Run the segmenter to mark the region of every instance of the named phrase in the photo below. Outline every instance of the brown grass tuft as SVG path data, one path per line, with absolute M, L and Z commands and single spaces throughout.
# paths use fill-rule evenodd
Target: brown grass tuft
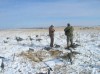
M 22 52 L 20 55 L 27 59 L 31 59 L 29 60 L 36 62 L 40 62 L 42 60 L 38 57 L 37 56 L 35 53 L 29 52 Z
M 40 62 L 49 57 L 49 56 L 45 54 L 48 54 L 48 52 L 43 50 L 39 50 L 41 51 L 36 51 L 35 53 L 34 51 L 28 52 L 30 51 L 23 52 L 19 55 L 23 57 L 25 57 L 23 58 L 30 59 L 32 61 L 36 62 Z
M 52 57 L 58 57 L 64 52 L 57 50 L 50 50 L 49 53 L 50 53 Z

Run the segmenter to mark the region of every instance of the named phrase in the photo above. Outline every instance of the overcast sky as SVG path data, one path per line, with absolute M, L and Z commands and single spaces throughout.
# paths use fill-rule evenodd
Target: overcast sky
M 0 0 L 0 29 L 17 28 L 24 28 L 41 27 L 47 27 L 52 24 L 55 26 L 63 26 L 67 24 L 67 23 L 71 23 L 73 25 L 83 25 L 87 26 L 100 25 L 100 0 Z

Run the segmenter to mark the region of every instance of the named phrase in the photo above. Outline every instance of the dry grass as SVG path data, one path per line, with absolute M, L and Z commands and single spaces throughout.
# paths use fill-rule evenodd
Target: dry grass
M 81 54 L 81 53 L 74 51 L 70 53 L 66 53 L 62 56 L 59 57 L 65 60 L 69 60 L 72 64 L 72 58 L 75 58 L 75 55 L 80 54 Z
M 36 62 L 40 62 L 42 60 L 40 58 L 36 56 L 37 55 L 32 53 L 32 52 L 23 52 L 19 55 L 27 59 L 31 59 L 29 60 Z
M 23 58 L 28 59 L 35 62 L 40 62 L 49 57 L 49 56 L 45 54 L 48 54 L 48 52 L 44 50 L 40 50 L 42 51 L 35 51 L 37 52 L 31 51 L 21 52 L 20 56 L 25 57 Z
M 40 62 L 44 60 L 47 60 L 49 57 L 50 59 L 59 57 L 63 52 L 58 50 L 52 50 L 48 51 L 44 50 L 39 50 L 41 51 L 37 51 L 35 52 L 33 51 L 29 52 L 31 51 L 21 52 L 20 56 L 25 57 L 23 58 L 28 59 L 35 62 Z
M 64 52 L 57 50 L 50 50 L 49 53 L 50 53 L 52 57 L 58 57 Z
M 33 52 L 35 51 L 29 51 L 21 52 L 20 57 L 21 55 L 24 59 L 28 59 L 32 61 L 33 62 L 40 62 L 50 60 L 56 58 L 68 59 L 72 60 L 72 57 L 75 57 L 76 54 L 80 54 L 76 52 L 69 53 L 65 53 L 64 55 L 63 51 L 57 50 L 52 50 L 48 51 L 44 50 L 40 50 L 38 51 Z M 62 57 L 62 55 L 63 55 L 63 56 Z

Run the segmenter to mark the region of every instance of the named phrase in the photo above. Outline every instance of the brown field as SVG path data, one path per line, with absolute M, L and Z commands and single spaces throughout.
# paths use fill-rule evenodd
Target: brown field
M 2 32 L 6 33 L 4 32 L 8 33 L 7 32 L 12 34 L 13 33 L 20 33 L 21 31 L 21 33 L 25 32 L 26 34 L 31 33 L 41 33 L 42 31 L 42 33 L 46 32 L 44 33 L 48 32 L 48 28 L 43 28 L 45 29 L 41 28 L 43 29 L 39 28 L 40 29 L 14 29 L 4 30 L 0 30 L 0 32 L 4 33 Z M 75 31 L 90 31 L 93 30 L 91 31 L 100 30 L 100 26 L 96 27 L 76 27 L 75 25 L 74 30 Z M 64 31 L 64 28 L 66 27 L 56 27 L 54 28 L 56 32 L 59 31 Z

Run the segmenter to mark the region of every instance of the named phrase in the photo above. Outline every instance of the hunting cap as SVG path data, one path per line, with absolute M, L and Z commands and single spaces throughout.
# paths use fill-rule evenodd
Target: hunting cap
M 54 27 L 52 24 L 50 27 Z
M 70 23 L 67 23 L 67 26 L 70 26 Z

